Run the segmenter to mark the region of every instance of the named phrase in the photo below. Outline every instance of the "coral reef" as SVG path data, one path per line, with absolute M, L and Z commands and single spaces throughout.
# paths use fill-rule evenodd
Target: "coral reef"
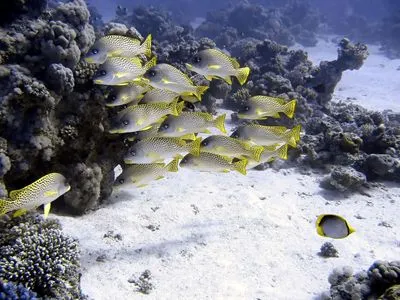
M 0 300 L 34 300 L 38 299 L 36 293 L 32 292 L 24 287 L 22 284 L 16 285 L 11 282 L 6 283 L 1 281 L 0 282 Z
M 391 262 L 381 261 L 377 261 L 366 271 L 362 271 L 353 275 L 352 267 L 346 267 L 334 269 L 328 280 L 331 285 L 330 292 L 330 299 L 336 300 L 349 299 L 376 299 L 386 293 L 393 293 L 394 287 L 400 283 L 400 262 L 398 261 Z
M 93 27 L 90 23 L 90 14 L 84 0 L 74 0 L 65 2 L 52 2 L 38 12 L 29 10 L 19 9 L 12 22 L 4 24 L 0 28 L 1 41 L 0 46 L 0 84 L 1 88 L 0 97 L 0 136 L 5 143 L 1 145 L 0 158 L 0 173 L 5 185 L 9 191 L 26 185 L 48 172 L 55 171 L 61 172 L 69 179 L 73 191 L 62 203 L 76 213 L 81 213 L 96 206 L 110 195 L 113 178 L 113 169 L 119 162 L 118 149 L 124 149 L 123 141 L 118 141 L 104 133 L 104 128 L 108 127 L 108 112 L 104 107 L 104 90 L 93 86 L 91 79 L 97 68 L 80 61 L 82 55 L 87 52 L 96 39 Z M 24 1 L 28 6 L 39 1 Z
M 332 243 L 328 242 L 326 242 L 321 246 L 320 251 L 318 254 L 321 256 L 326 258 L 331 257 L 338 257 L 338 252 Z
M 62 299 L 80 299 L 82 295 L 80 289 L 80 273 L 79 250 L 78 242 L 72 238 L 62 235 L 61 226 L 56 220 L 45 220 L 40 216 L 36 214 L 28 214 L 22 217 L 9 220 L 5 219 L 1 220 L 0 227 L 1 234 L 0 243 L 0 250 L 2 254 L 0 261 L 0 279 L 4 281 L 12 282 L 16 284 L 21 284 L 30 291 L 37 293 L 38 297 Z M 24 293 L 30 295 L 29 291 Z
M 366 183 L 366 176 L 362 173 L 355 170 L 354 168 L 341 166 L 335 166 L 332 171 L 330 175 L 322 182 L 322 186 L 326 188 L 336 189 L 341 192 L 344 192 L 350 190 L 357 190 L 362 184 Z
M 199 26 L 196 30 L 196 35 L 202 37 L 209 37 L 216 41 L 217 45 L 222 48 L 229 48 L 238 40 L 245 38 L 254 38 L 260 40 L 269 39 L 284 45 L 290 46 L 297 42 L 306 46 L 316 46 L 317 40 L 315 35 L 320 23 L 318 14 L 314 11 L 308 3 L 303 1 L 292 1 L 279 8 L 273 7 L 266 8 L 265 6 L 251 3 L 247 1 L 241 1 L 234 5 L 225 9 L 210 11 L 207 15 L 206 21 Z

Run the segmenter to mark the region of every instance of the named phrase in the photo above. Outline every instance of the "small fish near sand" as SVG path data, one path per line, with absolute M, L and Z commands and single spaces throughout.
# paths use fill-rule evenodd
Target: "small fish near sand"
M 198 52 L 193 58 L 191 63 L 186 63 L 186 67 L 190 70 L 206 77 L 206 79 L 210 81 L 214 78 L 221 78 L 231 85 L 232 83 L 231 76 L 236 77 L 241 85 L 242 85 L 246 82 L 250 72 L 250 68 L 246 67 L 241 68 L 239 62 L 235 59 L 222 52 L 216 49 L 207 49 Z
M 244 141 L 252 142 L 259 145 L 268 146 L 285 143 L 295 148 L 297 145 L 297 143 L 300 139 L 301 126 L 298 125 L 291 129 L 289 129 L 283 126 L 265 126 L 257 124 L 250 124 L 238 127 L 231 135 L 231 137 Z
M 143 54 L 150 58 L 152 54 L 151 51 L 152 40 L 152 36 L 148 35 L 146 39 L 142 43 L 140 40 L 124 36 L 116 35 L 108 35 L 98 39 L 85 56 L 85 61 L 89 63 L 99 64 L 103 64 L 108 58 L 113 57 L 124 57 L 131 58 L 138 55 Z
M 252 146 L 247 143 L 227 136 L 219 135 L 213 135 L 206 138 L 201 142 L 201 146 L 200 151 L 212 153 L 227 156 L 235 157 L 239 158 L 244 156 L 248 156 L 252 158 L 257 161 L 260 161 L 260 157 L 264 150 L 264 147 L 260 146 Z
M 242 119 L 264 120 L 270 117 L 276 118 L 280 118 L 280 113 L 284 113 L 288 118 L 293 118 L 296 106 L 297 101 L 295 99 L 288 102 L 287 103 L 284 99 L 260 95 L 251 97 L 247 101 L 245 107 L 238 112 L 238 117 Z
M 164 162 L 164 160 L 170 159 L 179 156 L 183 153 L 189 152 L 195 155 L 199 155 L 200 149 L 201 138 L 197 138 L 194 142 L 188 142 L 182 139 L 173 137 L 151 137 L 138 142 L 135 144 L 128 150 L 127 154 L 124 158 L 125 164 L 132 164 L 149 163 Z
M 317 217 L 316 224 L 317 234 L 323 237 L 327 237 L 337 239 L 341 239 L 346 237 L 355 232 L 355 229 L 342 217 L 338 215 L 332 214 L 323 214 Z
M 210 87 L 206 86 L 196 86 L 188 76 L 173 66 L 168 64 L 162 63 L 163 64 L 158 64 L 148 70 L 144 76 L 148 80 L 148 84 L 158 89 L 164 89 L 175 92 L 180 95 L 186 96 L 193 95 L 200 99 L 201 99 L 202 94 Z
M 260 160 L 261 161 L 257 161 L 253 159 L 249 158 L 248 160 L 247 169 L 250 169 L 255 167 L 263 163 L 273 162 L 276 158 L 279 158 L 285 160 L 287 159 L 288 144 L 283 145 L 279 147 L 273 146 L 264 146 L 264 150 L 261 155 Z
M 205 172 L 221 172 L 226 173 L 234 170 L 244 175 L 248 174 L 247 173 L 246 168 L 247 163 L 247 159 L 243 159 L 234 162 L 232 158 L 225 156 L 220 155 L 206 152 L 201 152 L 200 155 L 196 156 L 192 154 L 188 154 L 184 156 L 180 163 L 180 167 Z
M 147 186 L 151 181 L 156 180 L 163 179 L 165 175 L 169 172 L 178 172 L 179 158 L 176 158 L 168 164 L 161 163 L 143 164 L 136 164 L 128 165 L 124 166 L 123 171 L 116 179 L 114 185 L 115 190 L 127 189 L 131 189 L 133 186 L 138 188 Z
M 14 190 L 9 193 L 9 199 L 0 199 L 0 215 L 6 214 L 7 212 L 16 211 L 13 215 L 13 217 L 19 216 L 30 210 L 35 209 L 41 205 L 44 205 L 44 216 L 47 217 L 49 213 L 51 205 L 51 202 L 55 200 L 70 190 L 71 188 L 66 179 L 62 174 L 56 173 L 50 173 L 40 178 L 34 182 L 23 188 L 18 190 Z

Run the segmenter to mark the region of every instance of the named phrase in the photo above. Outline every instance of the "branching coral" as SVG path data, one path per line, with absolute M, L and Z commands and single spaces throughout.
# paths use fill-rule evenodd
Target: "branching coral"
M 80 282 L 79 246 L 77 241 L 62 234 L 60 224 L 54 220 L 48 220 L 44 221 L 42 217 L 33 214 L 29 214 L 22 217 L 9 220 L 3 220 L 0 225 L 1 236 L 0 241 L 0 250 L 2 254 L 0 261 L 0 279 L 22 285 L 26 288 L 36 293 L 41 297 L 61 299 L 78 299 L 81 297 Z

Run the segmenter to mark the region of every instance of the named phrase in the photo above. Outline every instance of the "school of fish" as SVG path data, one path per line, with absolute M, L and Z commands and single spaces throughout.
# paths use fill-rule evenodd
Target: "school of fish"
M 110 134 L 130 134 L 128 140 L 134 142 L 125 155 L 123 171 L 116 179 L 114 185 L 116 189 L 147 186 L 151 181 L 163 178 L 169 172 L 177 172 L 179 167 L 208 172 L 228 172 L 233 170 L 245 175 L 249 169 L 266 162 L 270 162 L 277 158 L 287 159 L 288 147 L 296 147 L 300 137 L 300 124 L 291 129 L 281 126 L 266 126 L 255 124 L 240 126 L 228 137 L 225 127 L 225 115 L 214 117 L 210 113 L 184 111 L 185 102 L 194 103 L 200 101 L 208 86 L 196 86 L 186 74 L 175 67 L 165 63 L 157 63 L 157 59 L 152 53 L 152 36 L 148 35 L 144 41 L 119 35 L 109 35 L 98 39 L 84 58 L 87 63 L 98 64 L 99 68 L 93 79 L 94 84 L 112 86 L 113 90 L 106 95 L 105 106 L 110 107 L 123 107 L 111 122 Z M 44 215 L 48 215 L 51 202 L 70 190 L 70 186 L 63 175 L 58 173 L 50 173 L 22 189 L 11 191 L 7 199 L 0 199 L 0 215 L 15 210 L 14 216 L 20 215 L 29 210 L 44 204 Z M 245 84 L 250 73 L 250 68 L 241 66 L 237 60 L 217 49 L 207 49 L 198 52 L 186 66 L 188 70 L 203 76 L 209 81 L 218 78 L 232 85 L 232 78 L 236 78 L 240 85 Z M 256 95 L 249 98 L 243 109 L 238 112 L 238 118 L 252 120 L 264 120 L 268 118 L 280 118 L 280 112 L 293 119 L 296 106 L 296 100 L 287 101 L 279 98 L 261 95 Z M 323 237 L 343 238 L 355 231 L 344 218 L 336 215 L 319 215 L 316 223 L 317 233 Z M 218 129 L 220 134 L 212 136 L 210 128 Z M 211 134 L 203 139 L 197 134 Z

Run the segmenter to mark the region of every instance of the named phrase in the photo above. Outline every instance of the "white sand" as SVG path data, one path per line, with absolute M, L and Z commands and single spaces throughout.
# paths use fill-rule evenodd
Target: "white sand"
M 399 214 L 400 188 L 391 183 L 381 184 L 369 192 L 371 197 L 355 194 L 348 197 L 324 190 L 318 186 L 322 174 L 301 175 L 295 170 L 280 170 L 252 171 L 246 176 L 233 172 L 227 174 L 203 173 L 182 169 L 177 173 L 171 173 L 167 179 L 157 181 L 147 187 L 113 195 L 114 203 L 81 217 L 56 217 L 62 221 L 65 232 L 80 239 L 82 254 L 82 289 L 92 299 L 297 299 L 312 299 L 329 289 L 328 276 L 334 267 L 350 265 L 357 271 L 368 268 L 376 259 L 393 260 L 400 258 Z M 395 81 L 391 77 L 394 66 L 387 62 L 383 69 L 376 65 L 385 58 L 371 56 L 377 60 L 366 64 L 360 71 L 346 72 L 336 97 L 355 95 L 372 109 L 375 105 L 382 109 L 384 105 L 374 102 L 382 98 L 383 86 Z M 335 213 L 343 215 L 358 231 L 344 240 L 332 240 L 316 235 L 314 223 L 317 215 L 323 213 Z M 136 291 L 136 285 L 127 281 L 134 276 L 138 277 L 146 269 L 151 270 L 154 289 L 147 296 Z M 339 258 L 323 258 L 317 255 L 322 244 L 330 240 L 339 252 Z M 323 48 L 311 49 L 311 58 L 319 59 L 329 55 L 335 45 L 328 45 Z M 380 84 L 371 84 L 367 82 L 378 68 Z M 122 235 L 122 241 L 103 236 L 109 231 Z M 398 97 L 393 86 L 385 95 Z M 106 254 L 105 262 L 97 262 L 96 257 Z M 148 229 L 149 224 L 159 229 L 153 231 Z M 392 227 L 380 226 L 380 222 L 385 222 Z

